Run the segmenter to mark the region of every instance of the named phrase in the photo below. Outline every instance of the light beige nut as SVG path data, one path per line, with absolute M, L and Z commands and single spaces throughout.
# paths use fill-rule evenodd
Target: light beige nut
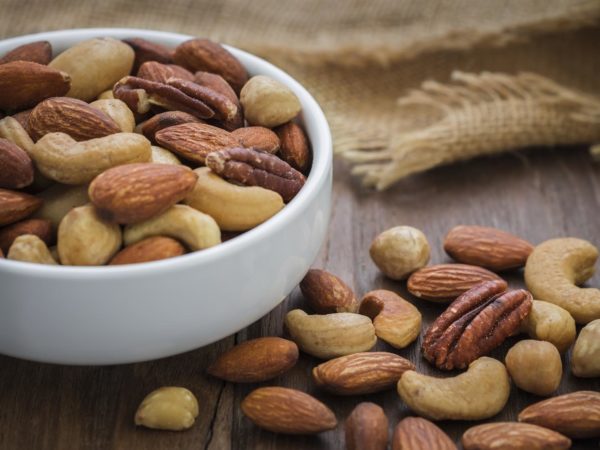
M 75 186 L 71 186 L 59 184 L 55 184 L 42 192 L 37 196 L 43 200 L 42 206 L 34 215 L 33 217 L 50 220 L 55 230 L 65 215 L 72 209 L 89 203 L 88 190 L 88 185 Z
M 345 427 L 345 441 L 347 450 L 386 450 L 388 442 L 388 420 L 382 408 L 374 403 L 368 402 L 364 402 L 357 405 L 346 420 Z
M 118 81 L 130 73 L 134 62 L 134 51 L 130 46 L 118 40 L 106 37 L 107 38 L 97 38 L 81 42 L 71 47 L 60 54 L 50 62 L 49 67 L 63 71 L 71 76 L 71 87 L 66 96 L 77 98 L 86 101 L 91 101 L 110 88 Z
M 133 113 L 122 100 L 114 99 L 99 99 L 89 104 L 93 107 L 103 112 L 111 118 L 119 127 L 122 132 L 130 133 L 134 131 L 135 125 L 135 119 Z
M 527 260 L 525 271 L 525 281 L 528 289 L 535 297 L 562 307 L 570 313 L 577 323 L 585 324 L 600 317 L 600 289 L 594 288 L 582 288 L 578 287 L 594 274 L 594 266 L 598 257 L 598 249 L 587 241 L 575 238 L 559 238 L 546 241 L 536 246 Z
M 392 279 L 399 280 L 406 279 L 413 272 L 423 267 L 428 263 L 430 256 L 430 248 L 426 236 L 418 229 L 408 226 L 397 226 L 384 231 L 375 238 L 370 247 L 370 256 L 379 269 L 387 276 Z
M 13 117 L 7 116 L 0 120 L 0 138 L 4 138 L 9 140 L 27 152 L 31 158 L 34 143 L 28 133 L 23 127 L 19 121 Z
M 86 266 L 106 264 L 121 247 L 122 238 L 120 227 L 116 224 L 105 221 L 100 218 L 91 204 L 72 209 L 66 214 L 59 225 L 57 245 L 59 257 L 62 264 L 67 265 L 82 265 Z
M 549 396 L 557 389 L 560 383 L 562 375 L 562 364 L 560 354 L 554 345 L 548 342 L 535 340 L 523 340 L 518 342 L 512 347 L 508 351 L 505 358 L 506 367 L 514 383 L 521 389 L 540 396 Z
M 78 142 L 65 133 L 49 133 L 43 137 L 34 145 L 31 156 L 39 170 L 47 177 L 64 184 L 71 184 L 75 185 L 88 183 L 101 173 L 109 168 L 124 164 L 150 161 L 151 155 L 151 144 L 145 137 L 134 133 L 118 133 L 99 138 Z
M 276 192 L 257 186 L 241 186 L 230 183 L 212 172 L 209 168 L 203 167 L 193 171 L 199 176 L 194 188 L 184 200 L 186 204 L 212 217 L 223 231 L 244 231 L 252 228 L 264 222 L 281 210 L 284 206 L 282 197 Z
M 12 244 L 7 254 L 7 258 L 12 260 L 35 263 L 52 265 L 56 265 L 57 263 L 51 254 L 45 242 L 35 235 L 27 234 L 16 238 Z
M 148 237 L 160 235 L 171 237 L 187 245 L 190 250 L 194 251 L 203 249 L 217 245 L 221 242 L 220 230 L 217 224 L 211 216 L 200 212 L 186 205 L 174 205 L 165 212 L 146 221 L 131 225 L 126 226 L 124 232 L 124 243 L 128 246 Z
M 114 99 L 114 96 L 112 88 L 107 90 L 106 90 L 99 94 L 96 100 Z
M 181 165 L 181 161 L 171 152 L 161 147 L 157 146 L 151 146 L 151 162 L 156 163 L 162 164 L 166 164 Z
M 553 344 L 561 353 L 566 351 L 576 339 L 576 326 L 575 321 L 569 312 L 557 305 L 543 301 L 537 300 L 533 300 L 531 311 L 521 324 L 521 331 L 525 332 L 533 339 L 547 341 Z
M 571 359 L 571 368 L 574 375 L 580 377 L 600 377 L 600 318 L 587 324 L 580 332 L 572 352 Z
M 357 312 L 358 308 L 358 302 L 351 288 L 338 277 L 326 271 L 318 269 L 311 269 L 307 273 L 299 285 L 302 293 L 310 308 L 319 314 L 325 314 L 339 312 Z
M 401 420 L 395 428 L 392 443 L 392 450 L 456 450 L 456 447 L 452 440 L 438 427 L 430 421 L 420 417 L 407 417 Z
M 508 450 L 565 450 L 571 448 L 571 440 L 565 436 L 546 428 L 531 424 L 512 422 L 497 422 L 475 426 L 468 429 L 463 435 L 461 440 L 464 450 L 497 450 L 501 449 Z
M 336 313 L 324 315 L 308 315 L 304 311 L 297 309 L 288 312 L 285 318 L 285 325 L 292 339 L 302 351 L 321 359 L 329 359 L 341 356 L 370 350 L 375 344 L 377 340 L 372 322 L 368 317 L 359 314 L 349 313 Z
M 199 413 L 198 401 L 192 392 L 182 387 L 161 387 L 147 395 L 137 409 L 134 420 L 136 425 L 156 429 L 178 431 L 191 428 L 194 424 L 195 420 Z
M 265 75 L 257 75 L 248 80 L 242 89 L 240 95 L 240 102 L 243 108 L 246 120 L 252 125 L 256 125 L 271 128 L 285 123 L 293 119 L 300 111 L 302 107 L 296 95 L 285 85 Z
M 493 416 L 502 410 L 507 403 L 510 392 L 510 381 L 506 368 L 501 362 L 489 357 L 481 357 L 470 364 L 467 371 L 456 376 L 445 378 L 437 378 L 411 371 L 405 372 L 398 383 L 398 391 L 401 398 L 411 409 L 421 416 L 434 420 L 482 420 Z
M 406 347 L 418 337 L 421 329 L 422 317 L 418 309 L 413 305 L 395 293 L 391 291 L 381 289 L 365 293 L 360 305 L 359 313 L 367 316 L 372 319 L 377 337 L 383 340 L 392 346 L 400 349 Z

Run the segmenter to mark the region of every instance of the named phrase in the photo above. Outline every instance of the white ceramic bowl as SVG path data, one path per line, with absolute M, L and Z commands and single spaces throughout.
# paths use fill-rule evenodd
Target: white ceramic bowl
M 0 259 L 0 353 L 37 361 L 70 364 L 110 364 L 143 361 L 180 353 L 212 343 L 245 327 L 268 312 L 284 299 L 304 275 L 315 258 L 326 234 L 330 214 L 332 155 L 330 131 L 323 113 L 313 97 L 293 78 L 264 60 L 240 50 L 227 47 L 245 65 L 251 75 L 265 74 L 284 83 L 294 91 L 302 103 L 302 118 L 314 152 L 311 172 L 303 189 L 282 211 L 263 224 L 229 241 L 209 249 L 162 261 L 117 267 L 75 267 L 38 265 Z M 38 40 L 49 40 L 56 53 L 80 41 L 94 37 L 111 36 L 116 38 L 139 37 L 173 47 L 191 36 L 146 30 L 108 28 L 69 30 L 36 34 L 0 41 L 0 55 L 22 44 Z

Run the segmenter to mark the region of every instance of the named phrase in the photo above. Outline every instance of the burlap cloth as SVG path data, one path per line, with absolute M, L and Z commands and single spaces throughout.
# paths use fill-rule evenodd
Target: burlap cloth
M 40 31 L 82 27 L 135 27 L 179 32 L 208 37 L 254 52 L 281 66 L 302 82 L 316 97 L 324 109 L 333 131 L 335 150 L 342 151 L 365 148 L 385 148 L 402 132 L 415 126 L 419 116 L 403 114 L 397 105 L 397 98 L 428 79 L 446 82 L 453 70 L 472 72 L 489 71 L 511 73 L 529 71 L 544 75 L 568 86 L 595 95 L 600 94 L 600 0 L 251 0 L 171 0 L 167 1 L 121 0 L 71 1 L 67 0 L 0 0 L 0 38 Z

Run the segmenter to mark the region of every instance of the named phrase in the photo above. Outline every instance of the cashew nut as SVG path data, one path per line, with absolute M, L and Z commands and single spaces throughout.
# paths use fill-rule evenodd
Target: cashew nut
M 8 116 L 0 120 L 0 138 L 4 138 L 9 140 L 27 152 L 27 154 L 31 157 L 34 144 L 32 139 L 20 123 L 15 118 Z
M 179 159 L 175 155 L 169 151 L 161 147 L 157 146 L 151 146 L 151 162 L 156 163 L 163 164 L 167 164 L 180 165 L 181 163 Z
M 100 218 L 91 204 L 72 209 L 66 214 L 60 223 L 58 230 L 57 248 L 61 263 L 67 265 L 102 265 L 108 262 L 115 253 L 121 248 L 121 230 L 117 224 L 107 222 Z
M 406 279 L 411 273 L 423 267 L 428 263 L 430 256 L 430 247 L 426 237 L 420 230 L 409 226 L 398 226 L 389 229 L 379 234 L 373 241 L 370 247 L 370 255 L 373 261 L 382 272 L 391 279 L 400 280 Z
M 31 156 L 39 170 L 48 177 L 56 181 L 66 184 L 83 184 L 89 182 L 98 175 L 109 168 L 127 163 L 148 162 L 151 157 L 151 146 L 149 141 L 143 136 L 133 133 L 118 133 L 103 137 L 81 142 L 77 142 L 65 133 L 49 133 L 44 136 L 34 145 Z
M 91 106 L 107 114 L 119 127 L 122 132 L 133 132 L 135 125 L 135 119 L 133 113 L 123 101 L 116 99 L 100 99 L 89 104 Z
M 214 246 L 221 243 L 220 230 L 214 219 L 210 216 L 185 205 L 174 205 L 165 212 L 148 220 L 139 223 L 126 226 L 124 233 L 124 243 L 128 246 L 148 237 L 159 235 L 171 237 L 184 243 L 193 251 L 199 250 Z
M 75 186 L 71 186 L 56 184 L 38 194 L 43 201 L 42 207 L 35 213 L 33 217 L 38 218 L 47 219 L 51 221 L 55 230 L 65 215 L 73 208 L 89 203 L 88 190 L 88 185 Z
M 492 417 L 503 409 L 508 400 L 510 392 L 510 382 L 506 367 L 500 362 L 490 357 L 481 357 L 470 364 L 467 371 L 454 377 L 444 378 L 437 378 L 420 374 L 414 371 L 408 371 L 403 374 L 398 383 L 398 392 L 403 401 L 414 411 L 424 417 L 434 420 L 479 420 Z
M 543 301 L 533 300 L 531 311 L 521 324 L 521 331 L 527 333 L 531 338 L 550 342 L 562 353 L 568 349 L 575 340 L 576 336 L 576 326 L 575 321 L 569 312 L 557 305 Z
M 580 288 L 576 285 L 582 284 L 593 275 L 595 263 L 598 257 L 598 249 L 587 241 L 575 238 L 559 238 L 546 241 L 536 246 L 527 261 L 525 269 L 525 281 L 528 289 L 536 298 L 553 303 L 565 309 L 572 315 L 576 322 L 584 324 L 600 318 L 600 289 L 594 288 Z
M 112 88 L 107 90 L 106 90 L 99 94 L 97 98 L 97 100 L 115 99 Z
M 213 217 L 221 229 L 228 231 L 244 231 L 252 228 L 267 220 L 283 208 L 284 204 L 281 196 L 276 192 L 256 186 L 239 186 L 226 181 L 206 167 L 195 169 L 198 179 L 193 190 L 184 200 L 186 204 Z
M 156 429 L 177 431 L 190 428 L 194 424 L 195 420 L 199 413 L 198 401 L 192 392 L 187 389 L 180 387 L 161 387 L 147 395 L 137 409 L 134 420 L 136 425 Z
M 15 239 L 10 248 L 7 255 L 7 259 L 19 261 L 53 265 L 58 264 L 52 256 L 50 251 L 44 241 L 35 235 L 26 234 L 20 236 Z
M 377 339 L 372 322 L 368 317 L 353 313 L 335 313 L 323 315 L 309 315 L 298 308 L 287 313 L 285 320 L 285 325 L 294 342 L 306 353 L 322 359 L 329 359 L 337 357 L 370 350 L 375 344 Z
M 381 339 L 396 348 L 404 348 L 414 341 L 420 333 L 422 317 L 418 309 L 410 303 L 392 291 L 384 290 L 376 290 L 365 294 L 360 305 L 359 313 L 367 316 L 372 319 L 376 334 Z
M 600 377 L 600 318 L 587 324 L 580 332 L 572 352 L 571 361 L 571 366 L 573 374 L 579 377 Z
M 528 392 L 541 396 L 547 396 L 552 394 L 558 387 L 560 383 L 562 375 L 562 364 L 560 354 L 555 346 L 548 342 L 536 340 L 523 340 L 516 343 L 507 353 L 505 359 L 507 369 L 512 379 L 519 388 Z

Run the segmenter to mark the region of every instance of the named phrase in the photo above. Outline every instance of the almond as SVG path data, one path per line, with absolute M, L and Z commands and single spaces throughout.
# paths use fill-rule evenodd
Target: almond
M 67 134 L 77 141 L 84 141 L 121 132 L 120 127 L 112 118 L 102 111 L 81 100 L 65 97 L 54 97 L 41 102 L 33 109 L 29 117 L 29 127 L 33 139 L 37 141 L 46 134 L 56 132 L 62 132 Z
M 143 133 L 142 134 L 154 143 L 155 141 L 155 134 L 162 129 L 181 124 L 188 123 L 204 123 L 204 121 L 192 115 L 182 111 L 165 111 L 167 112 L 160 113 L 153 116 L 149 119 L 139 124 L 135 131 Z
M 388 420 L 382 408 L 374 403 L 368 402 L 358 403 L 346 421 L 345 429 L 346 450 L 386 450 L 388 442 Z
M 41 207 L 42 201 L 36 197 L 25 193 L 13 191 L 5 189 L 0 189 L 0 226 L 1 226 L 17 222 L 27 217 Z
M 52 60 L 52 45 L 47 41 L 37 41 L 31 43 L 22 45 L 7 53 L 4 57 L 0 58 L 0 64 L 3 64 L 14 61 L 27 61 L 36 63 L 46 65 Z
M 68 74 L 44 65 L 26 61 L 15 61 L 0 65 L 0 98 L 0 110 L 21 110 L 35 105 L 46 98 L 65 95 L 69 91 L 70 85 L 70 78 Z
M 325 405 L 313 397 L 303 392 L 293 389 L 278 387 L 263 387 L 253 391 L 242 401 L 241 408 L 244 414 L 257 426 L 276 433 L 295 434 L 313 434 L 332 429 L 338 424 L 333 412 Z
M 415 366 L 408 360 L 395 354 L 387 352 L 362 352 L 336 358 L 316 366 L 311 373 L 316 386 L 338 395 L 360 395 L 383 391 L 394 387 L 404 372 L 408 370 L 415 370 Z
M 185 42 L 176 47 L 174 55 L 174 61 L 178 64 L 193 72 L 201 71 L 205 71 L 217 74 L 224 78 L 232 87 L 236 93 L 239 93 L 242 87 L 248 79 L 248 75 L 246 69 L 232 54 L 219 44 L 210 40 L 197 38 Z
M 311 154 L 307 138 L 302 128 L 297 124 L 293 122 L 288 122 L 273 129 L 280 140 L 280 156 L 293 167 L 302 172 L 306 172 L 311 162 Z
M 239 128 L 231 132 L 232 136 L 236 138 L 243 147 L 252 148 L 274 154 L 279 150 L 280 144 L 278 136 L 271 130 L 267 128 L 258 126 L 250 126 L 252 127 Z
M 340 312 L 356 312 L 358 309 L 358 302 L 352 290 L 338 277 L 326 271 L 317 269 L 311 269 L 307 273 L 299 285 L 303 295 L 312 309 L 319 314 L 324 314 Z
M 203 164 L 207 155 L 212 152 L 238 146 L 237 140 L 227 131 L 217 127 L 201 123 L 185 123 L 160 130 L 155 135 L 155 139 L 160 145 L 186 159 Z
M 288 371 L 296 364 L 299 354 L 298 347 L 294 342 L 277 337 L 265 337 L 247 341 L 236 346 L 221 355 L 207 370 L 210 375 L 232 382 L 243 383 L 262 382 L 276 377 Z
M 184 247 L 176 240 L 168 237 L 160 236 L 153 236 L 126 247 L 115 255 L 112 259 L 109 264 L 114 265 L 133 264 L 160 260 L 182 255 L 185 251 Z
M 177 78 L 190 81 L 194 81 L 194 75 L 183 67 L 172 64 L 164 64 L 154 61 L 150 61 L 142 64 L 137 72 L 137 76 L 151 81 L 162 83 L 166 83 L 169 78 Z
M 151 42 L 141 38 L 129 38 L 122 41 L 134 49 L 135 57 L 132 73 L 137 73 L 138 68 L 144 63 L 148 61 L 154 61 L 165 64 L 171 64 L 174 50 L 162 45 Z
M 423 299 L 438 302 L 448 302 L 453 300 L 476 285 L 486 281 L 502 279 L 497 275 L 483 268 L 476 266 L 461 264 L 440 264 L 426 267 L 414 272 L 408 279 L 407 287 L 410 293 L 415 296 Z
M 394 430 L 392 441 L 392 450 L 456 450 L 457 448 L 450 438 L 438 427 L 433 423 L 423 418 L 417 417 L 407 417 L 398 423 Z
M 1 229 L 0 230 L 0 249 L 7 253 L 14 240 L 18 237 L 25 234 L 37 236 L 48 245 L 52 243 L 54 236 L 52 230 L 52 225 L 51 221 L 43 219 L 29 219 L 12 224 Z
M 25 151 L 15 144 L 7 139 L 0 138 L 0 188 L 19 189 L 30 185 L 33 181 L 34 172 L 32 160 Z
M 12 116 L 23 128 L 30 137 L 31 135 L 31 131 L 29 127 L 29 118 L 32 111 L 32 109 L 27 109 L 14 114 Z
M 511 450 L 565 450 L 571 448 L 571 440 L 568 438 L 554 431 L 535 425 L 523 423 L 509 422 L 497 422 L 475 426 L 467 430 L 462 437 L 462 443 L 464 450 L 494 450 L 498 449 Z
M 501 271 L 523 267 L 529 255 L 533 250 L 533 245 L 523 239 L 501 230 L 489 227 L 460 225 L 453 228 L 447 235 L 444 242 L 444 249 L 449 256 L 462 263 L 485 267 L 494 271 Z
M 579 391 L 555 397 L 533 404 L 521 411 L 518 417 L 519 422 L 530 423 L 554 430 L 572 438 L 590 438 L 600 436 L 600 392 L 590 391 Z
M 175 204 L 182 200 L 193 188 L 198 177 L 192 170 L 185 166 L 179 165 L 148 163 L 136 163 L 117 166 L 107 170 L 96 177 L 89 186 L 88 194 L 100 217 L 106 220 L 124 224 L 131 224 L 144 221 L 162 213 Z

